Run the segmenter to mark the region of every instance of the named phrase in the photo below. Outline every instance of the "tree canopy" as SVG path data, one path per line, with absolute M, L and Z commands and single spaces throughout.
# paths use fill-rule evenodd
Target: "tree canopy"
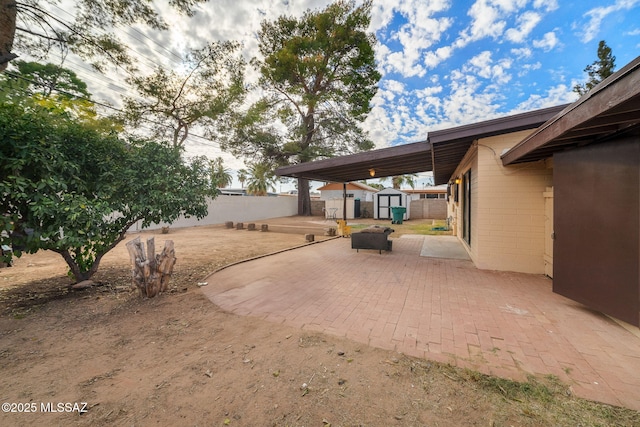
M 308 11 L 300 18 L 282 16 L 273 22 L 263 21 L 257 37 L 262 58 L 254 58 L 252 64 L 260 73 L 260 86 L 266 96 L 253 104 L 238 126 L 236 137 L 228 143 L 223 144 L 223 149 L 229 149 L 234 154 L 252 158 L 257 163 L 273 167 L 298 163 L 371 149 L 373 144 L 359 125 L 371 109 L 370 102 L 377 90 L 377 84 L 381 76 L 376 69 L 374 53 L 375 36 L 368 32 L 372 4 L 370 0 L 357 7 L 354 1 L 339 0 L 322 10 Z M 311 215 L 308 181 L 299 179 L 299 215 Z
M 168 145 L 146 140 L 122 139 L 114 132 L 107 133 L 60 112 L 35 104 L 2 102 L 0 107 L 0 170 L 2 178 L 0 182 L 0 244 L 12 246 L 16 257 L 23 252 L 33 253 L 41 249 L 51 249 L 63 257 L 76 281 L 88 279 L 95 273 L 103 256 L 125 237 L 126 231 L 139 220 L 143 226 L 160 222 L 171 222 L 181 215 L 203 217 L 207 214 L 206 197 L 217 194 L 209 184 L 208 166 L 204 159 L 194 159 L 188 164 L 183 162 L 180 150 Z
M 125 98 L 124 122 L 136 128 L 142 121 L 150 125 L 155 137 L 172 140 L 174 146 L 181 146 L 188 136 L 191 128 L 196 125 L 201 126 L 208 137 L 219 138 L 230 129 L 234 111 L 240 107 L 245 95 L 244 78 L 245 62 L 238 53 L 240 44 L 232 42 L 213 42 L 201 49 L 190 51 L 183 67 L 185 71 L 179 73 L 159 66 L 151 76 L 131 77 L 130 81 L 139 96 Z
M 583 70 L 588 74 L 588 79 L 585 83 L 575 84 L 573 91 L 581 96 L 585 94 L 603 80 L 605 79 L 613 73 L 615 69 L 615 56 L 613 56 L 611 48 L 603 40 L 598 43 L 597 55 L 598 59 L 588 66 Z
M 60 113 L 66 113 L 88 124 L 108 130 L 119 130 L 120 126 L 110 118 L 99 118 L 86 85 L 73 71 L 50 63 L 42 64 L 36 62 L 14 61 L 16 69 L 0 74 L 0 102 L 20 103 L 24 105 L 34 103 Z
M 29 62 L 18 60 L 13 63 L 17 67 L 17 72 L 6 72 L 0 76 L 0 81 L 2 92 L 7 95 L 13 95 L 16 97 L 27 97 L 35 95 L 40 95 L 45 98 L 57 95 L 63 98 L 91 98 L 86 83 L 77 77 L 76 73 L 71 70 L 49 63 L 44 64 L 36 62 Z
M 23 51 L 40 58 L 45 57 L 52 48 L 62 49 L 63 56 L 68 49 L 91 63 L 98 69 L 103 69 L 106 63 L 112 63 L 127 67 L 135 65 L 125 46 L 110 30 L 118 26 L 125 27 L 140 23 L 154 29 L 165 30 L 169 28 L 159 15 L 151 0 L 131 0 L 123 1 L 101 0 L 79 0 L 65 4 L 74 8 L 68 11 L 74 16 L 73 21 L 69 22 L 53 13 L 49 7 L 59 2 L 55 0 L 0 0 L 0 72 L 6 68 L 8 61 L 16 57 L 16 51 Z M 208 0 L 167 0 L 168 4 L 180 13 L 192 16 L 196 5 Z

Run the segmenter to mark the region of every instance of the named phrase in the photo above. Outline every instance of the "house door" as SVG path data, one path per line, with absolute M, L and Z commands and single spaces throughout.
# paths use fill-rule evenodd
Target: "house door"
M 401 195 L 381 194 L 383 195 L 378 195 L 378 219 L 392 219 L 391 207 L 400 206 L 402 205 Z
M 547 190 L 543 194 L 545 202 L 545 223 L 544 260 L 545 275 L 553 279 L 553 241 L 554 235 L 553 212 L 553 187 L 548 187 Z

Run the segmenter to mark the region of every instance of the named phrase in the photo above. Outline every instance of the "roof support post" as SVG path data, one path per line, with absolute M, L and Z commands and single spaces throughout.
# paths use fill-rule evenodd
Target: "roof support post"
M 346 214 L 347 200 L 347 192 L 346 187 L 347 189 L 347 183 L 345 182 L 343 182 L 343 219 L 345 222 L 346 225 L 347 216 Z

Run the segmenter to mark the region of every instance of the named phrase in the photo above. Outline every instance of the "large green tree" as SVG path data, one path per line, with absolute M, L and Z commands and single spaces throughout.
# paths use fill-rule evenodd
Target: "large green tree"
M 58 0 L 0 0 L 0 71 L 5 69 L 8 62 L 17 56 L 16 52 L 27 53 L 36 57 L 44 57 L 52 48 L 61 49 L 64 55 L 68 49 L 89 61 L 98 69 L 103 68 L 107 62 L 124 66 L 132 66 L 136 63 L 127 52 L 126 45 L 111 32 L 116 27 L 125 27 L 140 23 L 157 30 L 166 30 L 168 26 L 159 15 L 153 0 L 130 0 L 124 1 L 102 0 L 79 0 L 65 3 L 66 11 L 74 17 L 70 22 L 52 11 L 50 6 L 59 4 Z M 194 14 L 194 6 L 208 0 L 165 0 L 169 5 L 179 12 L 190 16 Z
M 208 165 L 204 159 L 195 159 L 189 164 L 183 162 L 180 149 L 151 141 L 123 140 L 114 132 L 107 133 L 62 113 L 37 104 L 13 103 L 0 103 L 0 212 L 0 243 L 12 246 L 17 257 L 24 251 L 31 253 L 44 249 L 55 251 L 63 257 L 76 281 L 86 280 L 96 272 L 103 256 L 125 237 L 127 230 L 139 220 L 143 226 L 160 222 L 171 222 L 181 215 L 202 217 L 207 214 L 206 198 L 217 194 L 209 184 Z
M 594 87 L 613 73 L 615 69 L 615 56 L 613 56 L 611 48 L 610 48 L 603 39 L 598 45 L 597 54 L 598 59 L 588 66 L 583 70 L 588 74 L 588 79 L 585 83 L 575 84 L 573 91 L 581 96 L 585 94 Z
M 174 146 L 181 146 L 188 136 L 191 128 L 196 125 L 200 126 L 208 137 L 219 138 L 233 127 L 231 120 L 236 116 L 232 113 L 240 107 L 245 95 L 244 76 L 245 63 L 239 53 L 240 45 L 234 42 L 213 42 L 201 49 L 190 51 L 180 73 L 159 66 L 152 75 L 131 78 L 130 82 L 137 92 L 137 97 L 125 97 L 125 122 L 133 127 L 139 126 L 142 122 L 151 127 L 155 137 L 171 139 Z
M 16 72 L 8 72 L 0 75 L 0 92 L 8 96 L 13 96 L 17 98 L 24 97 L 29 97 L 37 94 L 45 98 L 57 95 L 63 98 L 72 99 L 92 97 L 87 88 L 86 83 L 77 77 L 76 73 L 71 70 L 49 63 L 44 64 L 36 62 L 29 62 L 18 60 L 13 63 L 16 68 Z
M 35 62 L 15 61 L 13 64 L 15 69 L 0 74 L 0 101 L 25 105 L 37 104 L 48 109 L 53 112 L 68 114 L 87 125 L 106 132 L 122 130 L 122 125 L 110 117 L 99 117 L 86 84 L 71 70 L 52 64 L 42 64 Z
M 371 108 L 370 102 L 377 90 L 377 84 L 381 76 L 376 69 L 374 53 L 375 36 L 368 32 L 372 3 L 368 0 L 356 7 L 355 2 L 339 0 L 322 10 L 307 11 L 301 18 L 283 16 L 272 22 L 264 21 L 258 34 L 259 49 L 262 57 L 251 62 L 260 73 L 260 86 L 265 96 L 251 107 L 238 126 L 236 138 L 222 146 L 237 155 L 252 158 L 254 162 L 274 167 L 310 161 L 373 148 L 373 144 L 360 126 Z M 298 179 L 299 215 L 311 215 L 311 207 L 308 180 Z

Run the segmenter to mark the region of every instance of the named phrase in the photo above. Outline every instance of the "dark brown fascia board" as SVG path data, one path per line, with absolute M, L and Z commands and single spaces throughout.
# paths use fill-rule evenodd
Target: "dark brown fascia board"
M 414 143 L 406 144 L 375 150 L 343 156 L 320 160 L 282 167 L 276 169 L 275 174 L 279 176 L 284 176 L 295 177 L 306 174 L 313 174 L 313 171 L 330 169 L 328 168 L 342 167 L 359 164 L 391 157 L 411 155 L 412 154 L 427 153 L 430 149 L 430 145 L 423 141 Z
M 512 164 L 536 150 L 576 128 L 581 124 L 606 112 L 637 96 L 640 90 L 640 55 L 621 69 L 607 78 L 560 113 L 546 122 L 537 130 L 500 157 L 504 166 Z M 624 81 L 624 86 L 620 83 Z
M 441 175 L 437 172 L 438 166 L 438 146 L 449 146 L 453 144 L 463 144 L 467 146 L 477 139 L 534 128 L 539 126 L 566 108 L 568 104 L 545 108 L 498 118 L 472 124 L 430 132 L 427 140 L 431 145 L 431 152 L 434 177 Z M 443 182 L 450 177 L 438 177 L 442 178 L 436 182 Z M 461 161 L 464 154 L 460 157 Z

